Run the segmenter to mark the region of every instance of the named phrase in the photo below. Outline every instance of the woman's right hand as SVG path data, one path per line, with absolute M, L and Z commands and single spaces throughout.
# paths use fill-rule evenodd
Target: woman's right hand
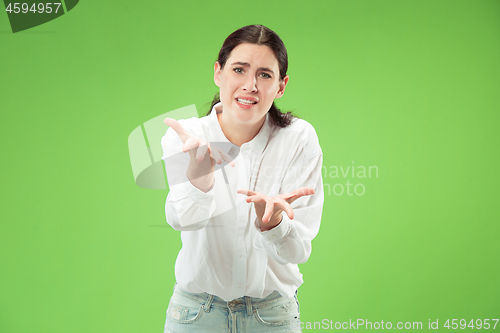
M 170 118 L 164 119 L 165 124 L 169 126 L 177 133 L 183 144 L 182 149 L 184 153 L 189 151 L 190 161 L 186 174 L 192 185 L 204 192 L 208 192 L 213 185 L 214 179 L 214 161 L 218 164 L 222 164 L 223 160 L 227 161 L 230 165 L 234 167 L 235 163 L 229 155 L 223 151 L 186 131 L 180 123 L 174 119 Z

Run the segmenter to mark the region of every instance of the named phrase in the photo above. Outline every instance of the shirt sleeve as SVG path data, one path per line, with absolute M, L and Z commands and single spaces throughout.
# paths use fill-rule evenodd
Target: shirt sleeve
M 165 209 L 167 223 L 174 229 L 180 231 L 198 230 L 206 226 L 210 217 L 214 212 L 216 207 L 214 191 L 213 187 L 206 193 L 193 186 L 187 177 L 186 173 L 190 158 L 188 153 L 182 151 L 182 142 L 173 129 L 168 128 L 167 132 L 161 141 L 163 152 L 162 160 L 164 160 L 169 188 L 169 192 L 166 200 Z
M 285 212 L 282 213 L 283 217 L 281 223 L 272 229 L 267 231 L 261 231 L 258 220 L 255 221 L 255 226 L 261 235 L 260 240 L 261 244 L 268 254 L 277 262 L 281 264 L 293 263 L 294 264 L 305 263 L 308 259 L 311 253 L 311 242 L 319 231 L 324 199 L 323 182 L 321 175 L 322 161 L 323 156 L 318 143 L 311 152 L 307 147 L 300 152 L 298 157 L 292 167 L 288 169 L 283 181 L 280 193 L 287 193 L 302 187 L 310 187 L 314 189 L 315 194 L 308 196 L 304 196 L 298 199 L 291 204 L 294 214 L 294 220 L 290 219 Z

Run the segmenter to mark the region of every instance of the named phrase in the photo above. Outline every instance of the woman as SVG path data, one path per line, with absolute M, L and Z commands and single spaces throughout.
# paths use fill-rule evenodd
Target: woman
M 321 173 L 322 153 L 314 128 L 304 120 L 280 112 L 274 104 L 274 99 L 282 97 L 289 79 L 286 74 L 288 63 L 285 46 L 277 34 L 264 26 L 252 25 L 236 30 L 225 40 L 214 68 L 214 80 L 219 89 L 220 101 L 216 96 L 208 116 L 177 121 L 167 118 L 164 122 L 170 126 L 162 140 L 162 145 L 170 190 L 166 203 L 167 222 L 176 230 L 180 230 L 183 245 L 175 265 L 176 284 L 167 311 L 165 332 L 300 332 L 299 309 L 296 290 L 303 283 L 297 264 L 306 262 L 311 252 L 311 241 L 319 231 L 323 202 L 323 191 Z

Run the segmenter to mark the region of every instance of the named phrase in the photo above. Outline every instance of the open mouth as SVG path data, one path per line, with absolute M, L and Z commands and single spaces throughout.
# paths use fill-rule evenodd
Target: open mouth
M 257 101 L 255 100 L 250 100 L 241 98 L 237 98 L 236 101 L 240 104 L 251 106 L 252 105 L 257 104 Z

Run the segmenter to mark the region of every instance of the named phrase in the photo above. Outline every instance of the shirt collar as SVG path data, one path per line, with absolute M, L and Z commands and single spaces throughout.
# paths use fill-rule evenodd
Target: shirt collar
M 265 122 L 256 136 L 250 141 L 243 144 L 240 148 L 243 152 L 244 151 L 250 150 L 258 155 L 262 153 L 268 142 L 272 127 L 270 123 L 269 114 L 267 112 Z M 213 136 L 214 142 L 226 142 L 230 143 L 230 141 L 226 138 L 218 121 L 217 112 L 222 112 L 222 104 L 219 102 L 213 106 L 212 110 L 209 116 L 209 127 Z

